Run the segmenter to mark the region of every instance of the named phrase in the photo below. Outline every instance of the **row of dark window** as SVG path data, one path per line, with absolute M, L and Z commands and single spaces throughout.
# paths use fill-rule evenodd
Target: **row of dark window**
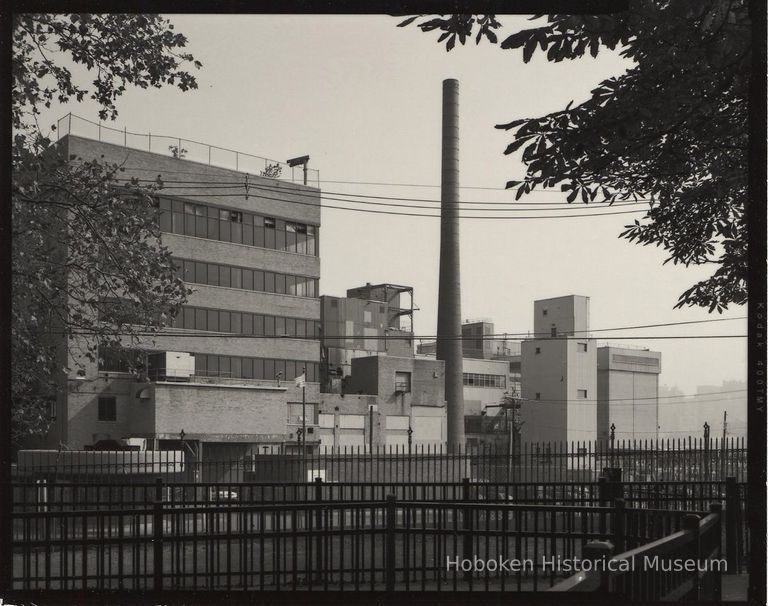
M 293 360 L 243 357 L 195 353 L 195 375 L 228 378 L 237 378 L 275 380 L 279 377 L 284 381 L 291 381 L 302 374 L 302 369 L 306 367 L 306 381 L 316 383 L 319 379 L 318 362 Z M 147 353 L 139 350 L 100 348 L 98 370 L 104 372 L 126 372 L 147 367 L 146 357 Z
M 318 233 L 320 229 L 316 226 L 293 222 L 243 211 L 233 210 L 165 198 L 159 198 L 160 213 L 159 220 L 160 229 L 166 232 L 209 239 L 314 256 L 318 255 Z
M 264 292 L 314 298 L 319 297 L 318 279 L 304 276 L 292 275 L 228 265 L 195 261 L 178 258 L 174 260 L 177 270 L 177 276 L 186 282 Z
M 169 325 L 176 328 L 272 337 L 281 337 L 285 336 L 299 338 L 320 339 L 320 324 L 319 320 L 268 315 L 188 306 L 184 306 L 179 314 Z
M 506 377 L 503 375 L 494 375 L 474 373 L 463 373 L 463 384 L 466 386 L 495 388 L 506 388 Z
M 195 375 L 202 376 L 225 377 L 252 379 L 292 381 L 306 369 L 306 382 L 319 382 L 319 362 L 277 359 L 256 358 L 195 353 Z

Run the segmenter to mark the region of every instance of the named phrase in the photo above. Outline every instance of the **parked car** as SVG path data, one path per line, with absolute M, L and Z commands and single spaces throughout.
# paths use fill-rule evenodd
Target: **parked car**
M 228 502 L 235 501 L 239 500 L 239 493 L 235 490 L 224 488 L 218 488 L 212 487 L 210 490 L 210 500 L 216 502 Z

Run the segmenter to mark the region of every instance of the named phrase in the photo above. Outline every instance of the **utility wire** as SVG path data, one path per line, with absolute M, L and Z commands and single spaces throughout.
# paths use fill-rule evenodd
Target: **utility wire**
M 441 214 L 431 214 L 400 212 L 379 210 L 373 210 L 362 208 L 351 208 L 315 203 L 304 202 L 297 200 L 288 200 L 260 195 L 260 199 L 275 201 L 290 204 L 297 204 L 310 206 L 320 209 L 330 209 L 386 215 L 434 218 L 440 218 Z M 581 214 L 554 215 L 548 216 L 493 216 L 461 215 L 457 218 L 470 219 L 488 219 L 511 220 L 579 218 L 586 217 L 600 217 L 614 215 L 645 213 L 645 210 L 629 210 L 623 211 Z M 231 194 L 187 194 L 177 196 L 181 198 L 209 198 L 231 197 Z M 356 201 L 360 203 L 380 205 L 378 203 L 372 202 Z M 476 211 L 481 211 L 484 209 L 470 209 Z
M 319 183 L 384 186 L 405 187 L 434 188 L 441 188 L 440 184 L 422 184 L 408 183 L 386 182 L 377 182 L 338 180 L 318 179 Z M 495 191 L 514 191 L 514 188 L 482 186 L 473 186 L 461 185 L 459 189 L 465 189 Z M 180 174 L 199 175 L 200 171 L 167 170 L 166 173 L 173 174 Z M 532 191 L 547 191 L 548 194 L 551 188 L 541 188 L 538 186 L 534 186 Z M 212 165 L 205 165 L 211 168 L 232 171 L 228 168 Z M 152 170 L 138 167 L 123 167 L 127 170 Z M 252 176 L 263 176 L 243 171 L 234 171 L 243 174 L 248 174 Z M 222 178 L 231 179 L 231 176 L 222 176 Z M 304 183 L 296 183 L 300 186 Z
M 633 406 L 637 403 L 640 405 L 678 405 L 695 402 L 685 401 L 670 401 L 677 400 L 695 398 L 705 398 L 700 400 L 694 403 L 723 402 L 723 398 L 719 397 L 723 394 L 746 393 L 747 389 L 714 393 L 698 394 L 690 394 L 675 396 L 642 397 L 634 398 L 612 398 L 608 397 L 602 400 L 577 398 L 567 399 L 544 399 L 516 398 L 523 402 L 534 405 L 543 404 L 558 404 L 581 405 L 594 404 L 600 402 L 627 402 L 619 405 L 623 406 Z M 669 401 L 658 401 L 660 400 L 671 400 Z
M 443 187 L 439 184 L 400 183 L 398 182 L 376 182 L 362 181 L 340 180 L 318 179 L 318 183 L 326 183 L 352 185 L 363 185 L 422 188 L 434 188 L 438 189 Z M 477 186 L 459 185 L 460 189 L 512 192 L 514 188 L 484 186 Z M 201 171 L 191 171 L 169 170 L 164 173 L 175 174 L 180 174 L 199 175 Z M 533 186 L 531 191 L 550 193 L 553 188 L 545 188 L 538 186 Z M 138 167 L 123 167 L 127 170 L 152 170 Z M 232 170 L 226 168 L 213 165 L 207 165 L 211 168 L 226 170 Z M 252 176 L 262 176 L 249 173 L 242 171 L 242 174 L 249 174 Z M 232 179 L 228 175 L 221 178 Z M 295 183 L 298 185 L 303 185 L 303 183 Z M 292 183 L 290 180 L 285 182 Z
M 221 337 L 232 338 L 289 338 L 335 340 L 344 340 L 357 338 L 349 335 L 324 335 L 320 337 L 301 337 L 285 335 L 278 336 L 256 335 L 211 331 L 204 334 L 177 331 L 192 331 L 197 329 L 177 329 L 158 332 L 145 331 L 132 333 L 138 336 L 161 336 L 200 337 L 217 338 Z M 604 332 L 687 325 L 742 320 L 748 319 L 744 316 L 729 318 L 719 318 L 615 327 L 598 329 L 592 329 L 588 332 Z M 512 337 L 520 337 L 524 340 L 558 341 L 563 340 L 583 340 L 590 337 L 563 336 L 555 337 L 548 336 L 536 337 L 534 333 L 524 333 L 497 333 L 483 335 L 482 339 L 490 341 L 505 341 Z M 386 335 L 366 336 L 365 339 L 380 341 L 393 340 L 417 340 L 438 339 L 437 335 L 416 335 L 405 332 L 399 335 Z M 620 339 L 688 338 L 712 338 L 725 337 L 736 338 L 744 335 L 668 335 L 663 337 L 645 336 L 629 336 L 623 335 L 615 338 Z M 477 340 L 477 335 L 455 335 L 444 338 L 452 341 Z M 232 313 L 258 313 L 254 312 L 234 310 L 223 310 Z M 312 321 L 320 321 L 312 318 L 294 318 Z M 84 331 L 77 334 L 98 334 Z M 203 310 L 214 309 L 199 307 Z
M 749 319 L 745 316 L 729 318 L 714 318 L 702 320 L 697 320 L 639 325 L 597 329 L 591 329 L 587 331 L 572 331 L 575 333 L 580 333 L 605 332 L 615 330 L 624 330 L 650 328 L 671 326 L 708 323 Z M 549 333 L 539 333 L 539 336 L 535 333 L 525 333 L 520 332 L 516 333 L 495 333 L 487 335 L 483 335 L 483 339 L 490 337 L 504 338 L 510 336 L 526 336 L 529 338 L 540 338 L 545 339 L 550 338 Z M 478 336 L 471 336 L 474 340 Z M 467 338 L 471 338 L 468 334 Z
M 239 333 L 227 333 L 211 331 L 199 331 L 199 329 L 180 329 L 191 332 L 178 332 L 168 331 L 150 332 L 152 331 L 126 333 L 126 336 L 148 336 L 189 338 L 266 339 L 330 340 L 337 341 L 349 340 L 357 338 L 363 338 L 369 340 L 384 341 L 393 340 L 398 341 L 415 339 L 409 335 L 394 335 L 363 337 L 357 337 L 344 335 L 338 336 L 325 336 L 321 337 L 286 335 L 251 335 Z M 724 335 L 678 335 L 656 336 L 628 336 L 606 337 L 606 339 L 639 340 L 707 339 L 736 338 L 747 338 L 748 335 L 736 334 L 728 334 Z M 75 334 L 85 336 L 103 334 L 95 331 L 75 331 L 71 333 L 62 332 L 49 334 Z M 547 341 L 583 340 L 583 338 L 573 337 L 549 337 Z M 475 340 L 475 337 L 446 337 L 445 340 L 454 341 Z
M 169 185 L 169 189 L 245 189 L 244 181 L 231 181 L 225 182 L 207 181 L 168 180 L 160 178 L 164 185 Z M 335 195 L 353 198 L 368 198 L 382 200 L 425 202 L 441 205 L 441 200 L 437 199 L 388 196 L 381 196 L 357 193 L 338 192 L 322 190 L 321 197 L 331 199 L 328 195 Z M 469 201 L 461 200 L 459 204 L 480 205 L 495 205 L 518 206 L 533 205 L 537 206 L 550 207 L 559 205 L 565 207 L 562 209 L 575 208 L 581 205 L 588 206 L 581 202 L 575 203 L 553 202 L 529 202 L 519 203 L 515 201 L 498 202 L 494 201 Z M 631 201 L 621 200 L 610 205 L 610 207 L 635 205 L 653 201 L 653 199 L 645 198 L 635 198 Z M 287 192 L 285 187 L 248 182 L 248 187 L 259 188 L 277 192 Z M 317 198 L 319 195 L 298 190 L 288 190 L 290 194 L 305 197 Z M 157 179 L 138 179 L 138 181 L 149 184 L 156 183 Z M 137 168 L 132 170 L 150 170 Z M 415 207 L 419 208 L 433 208 L 431 207 Z M 602 204 L 593 202 L 592 205 Z
M 538 203 L 541 207 L 532 207 L 511 202 L 470 202 L 460 201 L 457 210 L 462 211 L 488 212 L 499 211 L 517 212 L 526 211 L 567 211 L 592 209 L 596 211 L 600 211 L 631 206 L 637 206 L 643 202 L 623 202 L 599 206 L 597 202 L 590 205 L 580 203 L 576 204 L 553 203 Z M 391 202 L 378 202 L 366 200 L 340 198 L 326 195 L 330 192 L 323 192 L 319 199 L 339 202 L 412 209 L 440 210 L 440 206 L 430 206 L 411 204 L 402 204 Z M 162 195 L 182 197 L 206 195 L 210 194 L 193 194 L 185 193 L 189 189 L 203 189 L 216 191 L 234 188 L 245 190 L 245 186 L 226 186 L 222 187 L 183 187 L 185 192 L 168 192 L 162 187 L 157 194 Z M 265 197 L 258 194 L 256 195 L 244 191 L 226 194 L 231 197 L 253 197 L 257 199 Z M 274 189 L 249 183 L 248 188 L 256 190 L 264 189 L 272 193 L 284 193 L 286 190 Z M 467 204 L 482 204 L 502 206 L 504 208 L 488 208 L 478 207 L 466 208 L 462 206 Z M 296 192 L 291 192 L 292 196 L 308 197 L 317 200 L 318 196 Z M 375 197 L 379 199 L 410 200 L 405 198 L 395 198 Z M 648 209 L 641 209 L 634 212 L 647 212 Z M 291 200 L 280 199 L 285 202 L 291 202 Z M 409 199 L 414 201 L 418 199 Z
M 701 398 L 713 396 L 718 396 L 727 394 L 748 393 L 748 389 L 738 389 L 734 390 L 727 390 L 719 392 L 706 393 L 686 394 L 663 396 L 627 398 L 605 398 L 611 402 L 624 401 L 641 401 L 648 400 L 652 401 L 661 400 L 670 400 L 682 398 Z M 541 402 L 573 402 L 575 399 L 545 399 L 537 400 L 525 399 L 524 401 L 536 403 Z M 605 400 L 591 399 L 578 399 L 577 402 L 583 402 L 592 403 Z M 521 398 L 513 398 L 513 399 L 524 400 Z
M 654 435 L 663 434 L 685 434 L 700 442 L 704 441 L 704 437 L 692 435 L 702 432 L 704 428 L 700 427 L 695 429 L 681 430 L 664 430 L 660 429 L 656 431 L 629 431 L 619 432 L 617 427 L 617 433 L 630 434 Z M 549 429 L 555 429 L 564 430 L 569 432 L 595 434 L 597 430 L 590 430 L 576 429 L 559 426 L 553 426 L 536 424 L 537 428 L 541 427 Z M 558 456 L 562 454 L 565 456 L 577 458 L 587 456 L 590 453 L 578 453 L 570 452 L 562 453 L 552 449 L 548 454 L 551 456 Z M 625 443 L 644 440 L 648 442 L 648 439 L 638 439 L 623 437 L 616 437 L 614 442 L 620 444 L 614 447 L 617 450 L 623 447 Z M 675 438 L 665 438 L 659 437 L 659 442 L 668 439 L 675 440 Z M 540 451 L 539 456 L 546 456 L 545 451 Z M 716 437 L 712 437 L 712 443 L 716 440 L 721 441 Z M 608 440 L 608 438 L 602 438 L 603 441 Z M 605 454 L 603 450 L 600 454 Z M 596 452 L 591 453 L 596 455 Z M 665 453 L 658 453 L 662 455 Z

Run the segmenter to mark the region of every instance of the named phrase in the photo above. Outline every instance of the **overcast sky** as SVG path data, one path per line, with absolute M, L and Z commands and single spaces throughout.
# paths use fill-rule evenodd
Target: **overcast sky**
M 435 35 L 397 26 L 398 18 L 370 16 L 287 16 L 173 15 L 172 23 L 189 38 L 189 51 L 204 64 L 197 74 L 199 90 L 183 93 L 169 86 L 159 90 L 130 90 L 118 101 L 118 129 L 174 135 L 281 160 L 309 153 L 311 167 L 319 170 L 323 191 L 439 200 L 439 188 L 330 183 L 334 181 L 437 185 L 440 178 L 441 81 L 450 77 L 460 81 L 461 185 L 493 189 L 462 189 L 462 201 L 514 201 L 514 194 L 502 190 L 506 181 L 524 175 L 520 158 L 502 155 L 511 134 L 493 127 L 520 117 L 535 117 L 583 101 L 602 79 L 622 73 L 630 65 L 615 53 L 601 50 L 599 57 L 552 64 L 537 54 L 529 65 L 522 62 L 521 53 L 474 42 L 447 53 Z M 538 220 L 463 220 L 461 227 L 462 317 L 493 319 L 497 332 L 531 331 L 534 299 L 573 294 L 590 296 L 592 329 L 746 316 L 746 308 L 733 308 L 719 317 L 700 309 L 673 310 L 679 294 L 712 269 L 663 266 L 664 250 L 638 246 L 618 238 L 623 226 L 642 214 Z M 435 334 L 440 219 L 379 215 L 323 209 L 321 230 L 322 294 L 343 295 L 346 289 L 367 283 L 388 282 L 413 285 L 417 307 L 416 334 Z M 678 386 L 684 393 L 693 393 L 698 385 L 746 379 L 746 339 L 622 340 L 622 336 L 746 334 L 745 319 L 718 323 L 609 333 L 612 341 L 662 351 L 662 383 Z M 45 113 L 40 124 L 51 123 L 68 111 L 97 120 L 96 105 L 86 102 L 56 107 Z M 517 204 L 565 202 L 558 193 L 535 192 Z M 570 214 L 541 207 L 534 211 L 490 213 L 514 216 Z M 509 16 L 501 20 L 510 34 L 525 18 Z M 600 213 L 594 207 L 580 207 L 584 213 Z

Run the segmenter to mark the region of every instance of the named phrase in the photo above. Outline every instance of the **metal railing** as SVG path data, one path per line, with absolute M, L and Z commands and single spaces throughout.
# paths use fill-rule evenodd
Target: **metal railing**
M 215 146 L 185 138 L 149 133 L 137 133 L 129 131 L 125 128 L 121 130 L 70 113 L 58 120 L 57 131 L 59 139 L 67 135 L 78 136 L 129 148 L 245 173 L 255 176 L 269 177 L 294 183 L 319 187 L 319 172 L 315 169 L 306 169 L 306 178 L 303 166 L 291 166 L 286 163 L 226 148 Z
M 627 506 L 637 510 L 704 511 L 714 502 L 725 504 L 724 540 L 731 572 L 744 571 L 750 550 L 750 538 L 746 515 L 747 485 L 738 483 L 732 478 L 725 482 L 663 482 L 649 483 L 610 481 L 604 477 L 597 482 L 569 483 L 507 483 L 473 482 L 466 478 L 460 482 L 374 483 L 370 484 L 325 482 L 318 478 L 315 482 L 173 483 L 144 481 L 138 484 L 58 482 L 36 480 L 13 482 L 13 512 L 50 512 L 143 510 L 153 505 L 160 485 L 163 502 L 169 507 L 185 509 L 213 505 L 280 505 L 311 502 L 318 504 L 354 502 L 369 503 L 384 501 L 391 494 L 399 501 L 420 502 L 469 502 L 481 504 L 550 505 L 578 507 L 608 506 L 620 498 Z
M 582 558 L 583 545 L 596 540 L 611 540 L 615 545 L 641 546 L 682 530 L 686 511 L 628 509 L 619 500 L 612 506 L 521 505 L 462 501 L 408 501 L 389 494 L 385 500 L 359 502 L 319 501 L 258 505 L 227 504 L 180 507 L 164 501 L 164 487 L 158 482 L 152 505 L 141 509 L 56 511 L 15 513 L 13 520 L 14 590 L 97 589 L 287 590 L 454 591 L 524 590 L 539 591 L 555 586 L 566 575 L 554 563 L 557 558 Z M 486 563 L 516 562 L 511 569 Z
M 584 558 L 594 563 L 597 569 L 584 573 L 580 572 L 553 587 L 548 591 L 586 591 L 614 593 L 633 600 L 651 601 L 706 600 L 720 602 L 722 583 L 721 576 L 728 568 L 721 556 L 721 532 L 722 512 L 720 504 L 711 504 L 709 515 L 687 514 L 683 520 L 683 528 L 659 539 L 633 548 L 617 536 L 617 550 L 610 544 L 598 542 L 586 545 L 583 550 Z M 613 550 L 620 552 L 613 556 Z
M 670 440 L 579 442 L 525 443 L 511 455 L 507 447 L 470 449 L 449 453 L 440 445 L 421 444 L 375 447 L 371 453 L 366 447 L 321 447 L 306 453 L 285 454 L 279 445 L 273 446 L 268 454 L 255 454 L 236 460 L 184 461 L 181 468 L 173 467 L 173 472 L 184 472 L 177 478 L 182 481 L 191 470 L 201 472 L 203 481 L 244 481 L 254 477 L 264 480 L 283 481 L 305 481 L 305 470 L 321 470 L 326 480 L 337 482 L 435 482 L 458 481 L 465 477 L 492 482 L 574 482 L 597 481 L 605 468 L 621 468 L 624 481 L 722 481 L 732 476 L 741 482 L 746 481 L 747 447 L 744 438 L 733 438 L 724 440 L 695 438 Z M 112 473 L 112 468 L 100 465 L 98 460 L 76 465 L 65 461 L 58 465 L 50 464 L 50 458 L 29 456 L 16 471 L 17 476 L 78 476 L 84 481 L 89 477 L 98 482 L 100 475 Z M 156 451 L 161 464 L 163 451 Z

